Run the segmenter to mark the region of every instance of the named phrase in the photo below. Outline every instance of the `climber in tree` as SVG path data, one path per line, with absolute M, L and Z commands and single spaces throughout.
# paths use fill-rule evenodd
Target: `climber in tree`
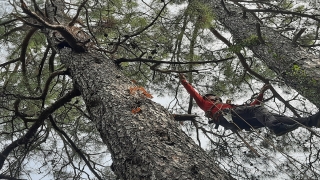
M 259 104 L 263 99 L 263 93 L 270 88 L 270 85 L 264 85 L 256 99 L 249 105 L 234 105 L 229 102 L 223 103 L 220 97 L 213 94 L 208 94 L 201 96 L 187 81 L 183 74 L 179 74 L 180 81 L 187 91 L 193 97 L 200 108 L 205 111 L 206 115 L 209 119 L 209 123 L 215 123 L 216 125 L 220 125 L 227 129 L 234 131 L 243 129 L 247 130 L 259 128 L 264 127 L 268 127 L 272 131 L 278 136 L 284 135 L 288 132 L 293 131 L 301 125 L 311 127 L 315 126 L 320 128 L 320 112 L 308 117 L 300 118 L 295 118 L 283 116 L 271 113 L 265 108 Z

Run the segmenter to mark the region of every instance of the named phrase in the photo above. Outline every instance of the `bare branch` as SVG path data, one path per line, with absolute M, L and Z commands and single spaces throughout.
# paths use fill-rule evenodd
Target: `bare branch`
M 64 96 L 55 102 L 50 106 L 42 111 L 35 123 L 31 126 L 25 135 L 14 141 L 3 150 L 0 154 L 0 170 L 1 170 L 8 155 L 16 148 L 21 145 L 23 145 L 29 143 L 36 133 L 39 127 L 43 124 L 44 120 L 48 118 L 51 114 L 73 98 L 80 95 L 80 92 L 76 89 L 74 89 L 68 93 Z
M 81 3 L 78 9 L 76 14 L 71 21 L 72 22 L 69 22 L 68 26 L 73 26 L 77 21 L 80 13 L 83 7 L 84 7 L 88 0 L 85 0 L 85 1 Z
M 2 64 L 0 64 L 0 67 L 3 67 L 10 64 L 20 61 L 20 57 L 15 59 L 14 59 L 10 61 L 6 62 Z
M 58 31 L 64 38 L 73 49 L 76 52 L 83 52 L 86 50 L 80 44 L 79 46 L 77 39 L 68 31 L 67 27 L 66 27 L 62 25 L 54 25 L 49 23 L 45 20 L 39 16 L 35 13 L 30 10 L 26 5 L 23 0 L 20 0 L 21 4 L 21 7 L 24 13 L 25 13 L 36 20 L 40 23 L 45 27 L 50 29 Z
M 54 121 L 53 117 L 50 114 L 49 119 L 54 129 L 60 133 L 66 138 L 68 142 L 71 146 L 85 162 L 88 167 L 95 176 L 100 180 L 102 180 L 102 179 L 99 175 L 91 165 L 90 163 L 81 150 L 82 149 L 79 149 L 76 145 L 71 139 L 63 130 L 58 127 Z
M 103 51 L 107 53 L 108 53 L 112 54 L 116 52 L 119 46 L 120 45 L 122 44 L 132 37 L 136 36 L 140 34 L 146 30 L 150 27 L 155 24 L 156 20 L 157 21 L 161 14 L 165 9 L 165 8 L 170 1 L 168 3 L 164 3 L 164 5 L 160 11 L 151 23 L 146 26 L 139 31 L 130 35 L 125 35 L 123 40 L 121 41 L 120 42 L 120 38 L 116 44 L 115 42 L 115 46 L 114 49 L 110 51 L 106 51 L 102 50 Z
M 6 39 L 4 38 L 10 35 L 15 32 L 22 31 L 25 26 L 24 25 L 16 27 L 5 33 L 0 36 L 0 39 Z
M 45 84 L 42 94 L 39 96 L 33 97 L 35 96 L 28 96 L 18 95 L 14 95 L 12 96 L 15 96 L 19 98 L 19 99 L 23 99 L 40 100 L 40 99 L 44 100 L 48 92 L 51 81 L 57 76 L 61 75 L 65 75 L 68 73 L 65 71 L 57 71 L 53 73 L 48 77 L 48 78 Z M 13 94 L 6 94 L 9 95 L 11 95 Z
M 173 115 L 175 120 L 178 121 L 194 121 L 196 117 L 200 117 L 199 116 L 190 114 L 171 114 Z
M 164 61 L 160 61 L 149 59 L 147 59 L 141 58 L 140 57 L 138 58 L 131 59 L 121 58 L 114 61 L 117 64 L 119 64 L 123 62 L 143 62 L 147 63 L 164 64 L 201 64 L 214 63 L 218 63 L 230 60 L 230 59 L 234 59 L 234 57 L 231 57 L 223 59 L 218 60 L 206 61 L 189 62 L 180 62 Z
M 221 4 L 223 8 L 227 13 L 228 14 L 230 14 L 230 12 L 226 7 L 225 2 L 224 4 L 224 0 L 221 0 Z
M 257 35 L 261 44 L 264 44 L 265 42 L 263 39 L 261 32 L 260 23 L 256 23 Z
M 306 17 L 314 20 L 320 22 L 320 19 L 316 17 L 320 15 L 310 15 L 302 13 L 289 11 L 282 10 L 266 9 L 246 9 L 243 11 L 252 12 L 270 12 L 282 14 L 288 14 L 296 16 Z
M 297 40 L 298 40 L 306 29 L 307 28 L 302 28 L 293 38 L 292 43 L 295 44 L 296 44 Z

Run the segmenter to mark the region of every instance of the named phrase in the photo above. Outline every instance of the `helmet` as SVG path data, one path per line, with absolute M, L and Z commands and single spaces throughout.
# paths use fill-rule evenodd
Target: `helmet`
M 214 94 L 206 94 L 202 97 L 206 100 L 216 101 L 214 102 L 218 101 L 217 100 L 221 102 L 222 102 L 222 99 L 218 96 Z

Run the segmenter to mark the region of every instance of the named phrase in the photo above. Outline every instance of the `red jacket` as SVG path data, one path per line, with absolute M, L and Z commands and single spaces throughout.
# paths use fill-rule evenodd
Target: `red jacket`
M 211 112 L 211 116 L 220 111 L 221 110 L 229 108 L 234 108 L 235 106 L 235 105 L 223 103 L 215 103 L 209 100 L 205 99 L 194 89 L 190 83 L 189 83 L 184 79 L 185 80 L 181 80 L 181 82 L 190 95 L 194 98 L 199 107 L 206 112 L 212 108 Z M 260 93 L 256 99 L 255 101 L 250 104 L 251 106 L 255 105 L 259 105 L 263 98 L 263 93 Z

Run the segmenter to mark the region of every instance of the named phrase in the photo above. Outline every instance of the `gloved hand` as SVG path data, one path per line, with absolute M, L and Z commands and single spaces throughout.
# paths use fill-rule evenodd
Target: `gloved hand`
M 180 81 L 185 80 L 186 80 L 186 77 L 183 75 L 185 74 L 179 73 L 179 77 Z

